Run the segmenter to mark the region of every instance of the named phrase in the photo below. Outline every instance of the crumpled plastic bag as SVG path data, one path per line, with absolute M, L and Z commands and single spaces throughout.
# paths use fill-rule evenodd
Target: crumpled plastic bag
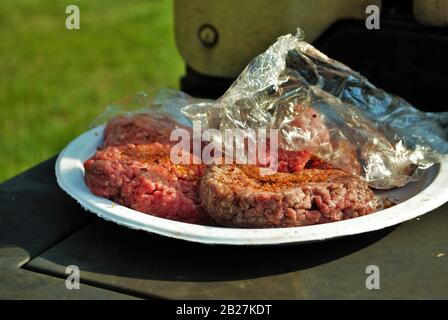
M 163 90 L 153 97 L 143 92 L 111 107 L 102 115 L 95 120 L 94 124 L 99 124 L 119 114 L 129 116 L 139 113 L 146 113 L 156 118 L 168 116 L 182 127 L 191 127 L 194 121 L 200 121 L 202 130 L 217 129 L 223 132 L 227 129 L 279 129 L 279 147 L 285 150 L 309 151 L 335 166 L 361 177 L 373 188 L 384 189 L 403 186 L 409 182 L 417 180 L 425 169 L 440 161 L 448 151 L 447 131 L 448 113 L 428 113 L 420 111 L 404 100 L 377 88 L 364 77 L 343 64 L 328 57 L 303 40 L 303 34 L 299 29 L 296 35 L 286 35 L 281 37 L 266 51 L 253 59 L 223 96 L 215 101 L 193 98 L 182 92 L 170 89 Z M 122 112 L 123 105 L 131 112 Z
M 303 40 L 303 34 L 299 29 L 297 35 L 286 35 L 279 38 L 269 49 L 252 60 L 225 94 L 216 101 L 193 103 L 182 108 L 181 112 L 191 120 L 200 120 L 204 129 L 211 128 L 223 129 L 279 128 L 280 147 L 289 150 L 308 150 L 337 167 L 362 177 L 370 186 L 380 189 L 387 189 L 402 186 L 419 178 L 423 170 L 440 161 L 442 154 L 448 153 L 446 126 L 448 122 L 448 113 L 426 113 L 418 110 L 404 100 L 377 88 L 364 77 L 343 64 L 331 59 Z

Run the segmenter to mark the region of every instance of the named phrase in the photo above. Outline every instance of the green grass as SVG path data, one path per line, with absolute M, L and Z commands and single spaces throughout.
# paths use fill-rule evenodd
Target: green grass
M 87 129 L 94 118 L 103 111 L 108 104 L 146 88 L 177 87 L 179 77 L 183 72 L 183 64 L 174 44 L 171 0 L 140 0 L 126 1 L 110 0 L 106 1 L 78 0 L 1 0 L 0 8 L 0 182 L 57 153 L 73 138 Z M 80 30 L 66 30 L 65 25 L 65 7 L 70 4 L 77 4 L 81 10 Z

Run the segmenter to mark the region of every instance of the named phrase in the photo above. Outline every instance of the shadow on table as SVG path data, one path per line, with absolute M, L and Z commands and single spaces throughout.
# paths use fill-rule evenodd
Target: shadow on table
M 132 278 L 171 281 L 223 281 L 248 279 L 291 272 L 306 269 L 333 261 L 357 251 L 374 243 L 390 233 L 395 228 L 389 228 L 374 232 L 327 241 L 298 245 L 266 246 L 215 246 L 192 243 L 168 238 L 140 231 L 136 231 L 101 220 L 93 223 L 66 240 L 44 253 L 41 257 L 60 266 L 75 264 L 79 266 L 81 270 L 98 274 Z

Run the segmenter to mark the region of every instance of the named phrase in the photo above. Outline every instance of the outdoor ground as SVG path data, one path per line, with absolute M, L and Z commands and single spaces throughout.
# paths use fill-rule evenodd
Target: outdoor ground
M 96 1 L 82 0 L 2 0 L 0 7 L 0 182 L 57 153 L 73 138 L 87 129 L 92 120 L 111 103 L 146 88 L 177 87 L 179 77 L 183 72 L 183 64 L 174 44 L 171 0 Z M 65 9 L 70 3 L 80 7 L 80 30 L 66 30 L 65 25 Z

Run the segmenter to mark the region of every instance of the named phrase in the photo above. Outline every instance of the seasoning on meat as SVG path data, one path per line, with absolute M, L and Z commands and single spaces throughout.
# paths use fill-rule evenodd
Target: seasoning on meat
M 85 162 L 85 181 L 92 192 L 96 195 L 108 198 L 120 204 L 142 212 L 170 219 L 193 223 L 207 223 L 208 220 L 200 205 L 198 197 L 198 185 L 205 169 L 205 165 L 175 165 L 171 163 L 169 156 L 170 146 L 157 143 L 138 145 L 129 144 L 117 147 L 109 147 L 99 151 L 91 158 Z
M 294 173 L 280 173 L 264 176 L 259 173 L 259 168 L 255 166 L 241 166 L 230 165 L 210 167 L 202 178 L 200 186 L 200 197 L 202 205 L 211 218 L 221 225 L 230 227 L 253 228 L 280 227 L 292 227 L 344 220 L 368 214 L 374 211 L 376 207 L 375 195 L 361 179 L 337 169 L 307 169 Z

